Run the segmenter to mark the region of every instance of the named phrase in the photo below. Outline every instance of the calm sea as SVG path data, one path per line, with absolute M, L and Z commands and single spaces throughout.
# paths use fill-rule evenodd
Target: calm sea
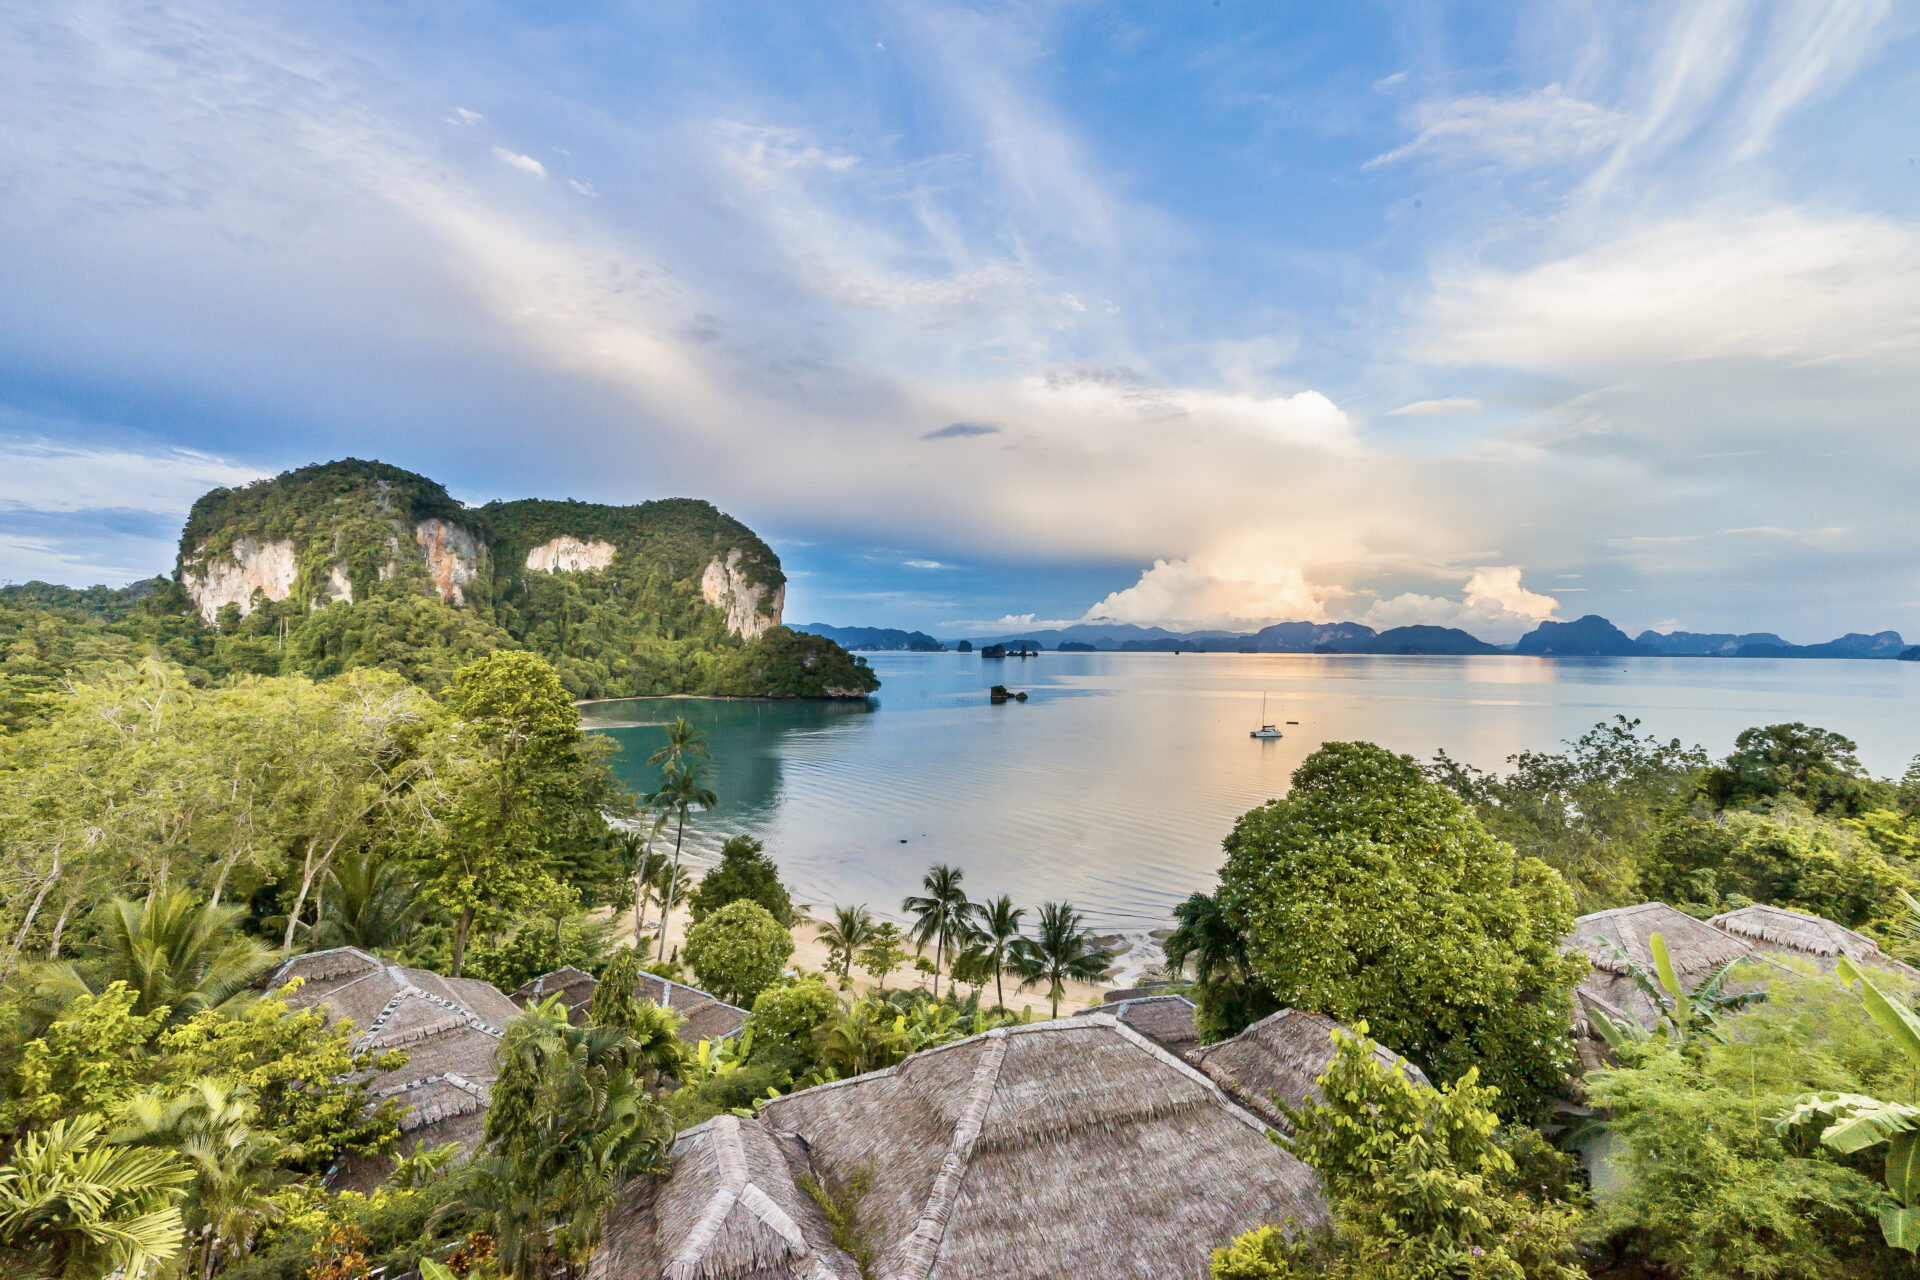
M 963 654 L 870 654 L 885 687 L 866 704 L 634 699 L 585 707 L 584 720 L 622 745 L 616 769 L 637 792 L 654 783 L 644 758 L 663 740 L 660 723 L 682 714 L 709 734 L 720 806 L 699 820 L 696 849 L 708 855 L 725 836 L 745 832 L 762 839 L 801 898 L 819 906 L 860 903 L 899 919 L 900 900 L 934 861 L 960 865 L 975 898 L 1005 892 L 1025 903 L 1068 898 L 1101 927 L 1138 934 L 1164 923 L 1171 904 L 1214 881 L 1223 838 L 1237 814 L 1285 791 L 1291 770 L 1322 741 L 1366 739 L 1425 760 L 1439 749 L 1487 769 L 1524 749 L 1548 749 L 1619 712 L 1642 719 L 1643 730 L 1724 753 L 1741 727 L 1802 719 L 1852 736 L 1873 772 L 1898 776 L 1920 747 L 1920 663 L 1821 660 L 1581 659 L 1051 653 L 1001 662 Z M 1252 741 L 1264 696 L 1284 739 Z M 989 704 L 992 683 L 1030 691 L 1026 703 Z

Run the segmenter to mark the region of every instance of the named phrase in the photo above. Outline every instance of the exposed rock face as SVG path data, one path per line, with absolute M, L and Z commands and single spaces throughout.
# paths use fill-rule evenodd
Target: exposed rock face
M 208 625 L 213 625 L 225 604 L 236 604 L 243 618 L 252 611 L 256 591 L 270 601 L 283 601 L 289 597 L 298 572 L 294 544 L 286 539 L 263 544 L 247 537 L 235 540 L 230 557 L 205 564 L 199 573 L 189 572 L 183 575 L 183 584 Z
M 351 604 L 354 598 L 351 583 L 346 574 L 344 565 L 336 562 L 331 568 L 328 582 L 326 588 L 313 602 L 313 607 L 320 607 L 325 601 L 341 600 Z
M 702 577 L 701 587 L 703 599 L 724 611 L 729 629 L 744 639 L 752 639 L 771 627 L 780 625 L 784 599 L 784 587 L 772 592 L 770 604 L 763 608 L 769 594 L 766 585 L 752 583 L 741 566 L 742 552 L 735 547 L 724 561 L 717 555 L 708 565 Z
M 477 576 L 482 546 L 473 534 L 449 522 L 430 518 L 417 525 L 413 535 L 425 553 L 431 578 L 442 600 L 455 605 L 465 604 L 464 586 Z
M 526 569 L 553 573 L 604 570 L 612 564 L 617 549 L 613 544 L 597 539 L 584 541 L 568 535 L 561 535 L 531 549 L 526 556 Z

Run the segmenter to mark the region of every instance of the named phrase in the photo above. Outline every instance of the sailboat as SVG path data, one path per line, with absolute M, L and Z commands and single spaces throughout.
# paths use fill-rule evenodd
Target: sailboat
M 1274 723 L 1267 721 L 1267 695 L 1263 692 L 1261 723 L 1260 727 L 1250 732 L 1249 737 L 1256 739 L 1278 739 L 1283 737 L 1283 733 Z

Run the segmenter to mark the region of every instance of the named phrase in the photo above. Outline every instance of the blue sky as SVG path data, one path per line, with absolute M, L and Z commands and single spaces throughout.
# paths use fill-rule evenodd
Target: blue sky
M 1601 612 L 1630 628 L 1775 629 L 1797 641 L 1890 626 L 1920 635 L 1920 188 L 1918 12 L 1886 3 L 1748 4 L 1219 4 L 390 6 L 81 2 L 0 10 L 0 578 L 116 583 L 170 568 L 179 519 L 200 490 L 335 456 L 377 457 L 440 478 L 461 498 L 706 496 L 768 536 L 790 570 L 789 618 L 964 633 L 1090 618 L 1198 628 L 1303 618 L 1454 624 L 1507 640 L 1544 618 Z

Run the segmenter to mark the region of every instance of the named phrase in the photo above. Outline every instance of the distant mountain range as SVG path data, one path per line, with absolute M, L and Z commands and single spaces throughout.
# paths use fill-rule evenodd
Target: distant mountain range
M 1299 652 L 1373 654 L 1491 654 L 1507 652 L 1541 656 L 1684 656 L 1888 659 L 1920 660 L 1920 646 L 1908 646 L 1898 632 L 1852 633 L 1824 643 L 1795 646 L 1774 633 L 1710 633 L 1645 631 L 1632 638 L 1602 616 L 1590 615 L 1568 622 L 1543 622 L 1513 645 L 1497 647 L 1455 627 L 1409 626 L 1378 632 L 1360 623 L 1280 623 L 1247 633 L 1219 630 L 1182 633 L 1151 626 L 1083 624 L 971 638 L 972 646 L 1025 644 L 1036 649 L 1058 649 L 1062 644 L 1091 645 L 1096 651 L 1195 652 Z M 957 639 L 942 644 L 924 633 L 872 628 L 842 628 L 811 624 L 794 628 L 824 636 L 849 649 L 933 649 L 958 647 Z

